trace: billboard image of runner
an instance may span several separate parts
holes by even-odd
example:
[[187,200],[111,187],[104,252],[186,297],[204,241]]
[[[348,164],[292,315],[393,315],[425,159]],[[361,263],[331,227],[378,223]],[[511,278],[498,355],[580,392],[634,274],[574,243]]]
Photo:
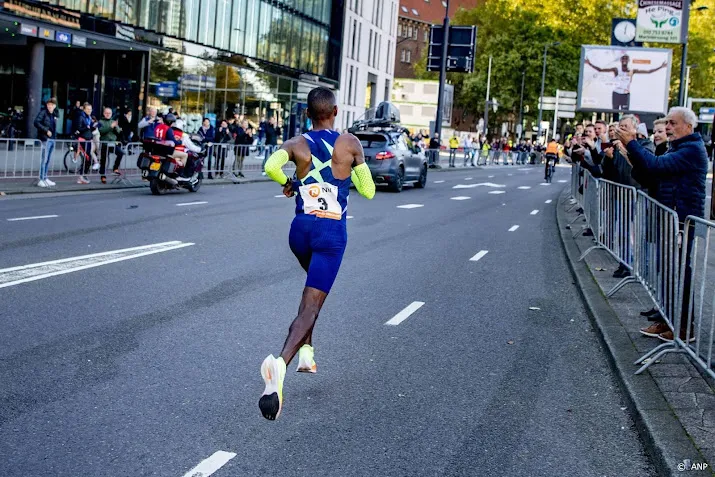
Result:
[[577,109],[581,111],[608,112],[651,113],[663,114],[667,112],[672,53],[670,49],[638,48],[628,48],[612,46],[597,46],[583,45],[581,57]]

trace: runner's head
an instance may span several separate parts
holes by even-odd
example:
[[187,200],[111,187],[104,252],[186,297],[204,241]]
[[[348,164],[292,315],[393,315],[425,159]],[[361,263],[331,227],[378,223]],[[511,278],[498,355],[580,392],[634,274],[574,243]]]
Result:
[[337,108],[335,96],[331,90],[323,87],[319,87],[310,91],[308,95],[308,115],[313,123],[314,124],[321,121],[328,121],[333,122],[337,114]]
[[628,67],[629,61],[630,59],[628,55],[623,55],[620,59],[623,72],[624,71],[628,71]]

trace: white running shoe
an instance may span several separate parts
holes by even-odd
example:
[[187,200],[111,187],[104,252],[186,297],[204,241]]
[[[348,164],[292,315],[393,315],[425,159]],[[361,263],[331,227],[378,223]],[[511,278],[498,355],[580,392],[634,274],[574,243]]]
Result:
[[299,349],[299,354],[298,365],[296,371],[298,372],[313,373],[317,373],[317,366],[314,360],[314,349],[311,345],[305,344]]
[[45,180],[40,180],[37,184],[38,187],[45,188],[49,186]]
[[45,183],[50,187],[55,187],[56,185],[57,184],[49,179],[45,179]]
[[279,417],[282,407],[283,400],[282,393],[283,383],[286,372],[286,365],[282,357],[276,358],[272,355],[268,355],[263,362],[261,368],[261,374],[265,384],[265,389],[259,401],[259,407],[264,418],[270,420],[274,420]]
[[79,176],[78,180],[77,181],[78,184],[89,184],[90,182],[88,179],[83,176]]

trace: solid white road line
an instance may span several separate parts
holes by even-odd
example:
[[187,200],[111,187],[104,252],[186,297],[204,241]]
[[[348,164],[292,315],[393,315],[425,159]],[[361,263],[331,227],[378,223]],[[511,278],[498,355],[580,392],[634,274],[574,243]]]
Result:
[[435,184],[438,184],[446,182],[443,180],[437,180],[439,181],[434,181]]
[[518,189],[523,190],[527,190],[531,189],[531,186],[519,186]]
[[544,182],[546,183],[540,183],[541,186],[547,186],[551,185],[551,184]]
[[493,178],[496,176],[492,175],[489,175],[488,178]]
[[490,191],[489,194],[497,195],[498,194],[503,194],[506,192],[502,190],[496,190],[494,191]]
[[195,245],[178,241],[170,242],[160,243],[142,246],[63,259],[15,267],[0,269],[0,288],[7,287],[51,277],[140,257]]
[[470,177],[467,177],[463,180],[471,180],[474,178]]
[[392,318],[384,324],[387,325],[395,326],[399,324],[405,320],[426,303],[415,301],[409,305]]
[[351,216],[348,216],[345,218],[349,219],[353,219],[355,217]]
[[470,257],[470,261],[478,261],[485,256],[488,252],[487,250],[482,250],[479,252],[471,258]]
[[548,200],[547,201],[546,199],[545,204],[548,204],[552,203],[552,200],[550,199]]
[[276,195],[273,197],[278,198],[285,198],[285,195],[281,194],[282,195]]
[[416,208],[424,207],[424,205],[422,204],[407,204],[403,205],[397,206],[397,208],[409,209]]
[[183,477],[207,477],[211,475],[226,464],[229,461],[238,454],[222,451],[217,451],[215,453],[185,474]]
[[199,205],[206,204],[209,202],[205,201],[195,201],[197,202],[181,203],[176,204],[176,206],[182,206]]
[[519,225],[516,225],[512,226],[509,230],[509,232],[513,232],[517,230],[519,227]]
[[559,183],[565,183],[568,181],[566,180],[558,180]]
[[12,218],[6,220],[8,221],[18,221],[33,220],[51,218],[56,218],[59,216],[57,215],[45,215],[41,216],[23,217],[16,218]]
[[471,198],[472,197],[462,196],[458,196],[456,197],[452,197],[451,200],[461,201],[463,200],[467,200]]
[[538,209],[534,209],[536,210],[532,210],[530,214],[531,215],[536,215],[540,212],[539,211]]

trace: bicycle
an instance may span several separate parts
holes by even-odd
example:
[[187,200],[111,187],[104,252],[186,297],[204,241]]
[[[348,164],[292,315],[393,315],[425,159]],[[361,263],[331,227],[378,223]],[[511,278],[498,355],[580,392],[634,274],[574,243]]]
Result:
[[[553,176],[555,172],[555,166],[557,159],[556,155],[549,154],[545,154],[545,183],[551,183]],[[553,160],[553,165],[551,164]]]
[[86,140],[79,137],[76,148],[74,145],[70,145],[69,148],[64,157],[63,162],[65,169],[68,173],[75,174],[82,174],[85,161],[91,162],[91,157],[86,151],[82,144]]

